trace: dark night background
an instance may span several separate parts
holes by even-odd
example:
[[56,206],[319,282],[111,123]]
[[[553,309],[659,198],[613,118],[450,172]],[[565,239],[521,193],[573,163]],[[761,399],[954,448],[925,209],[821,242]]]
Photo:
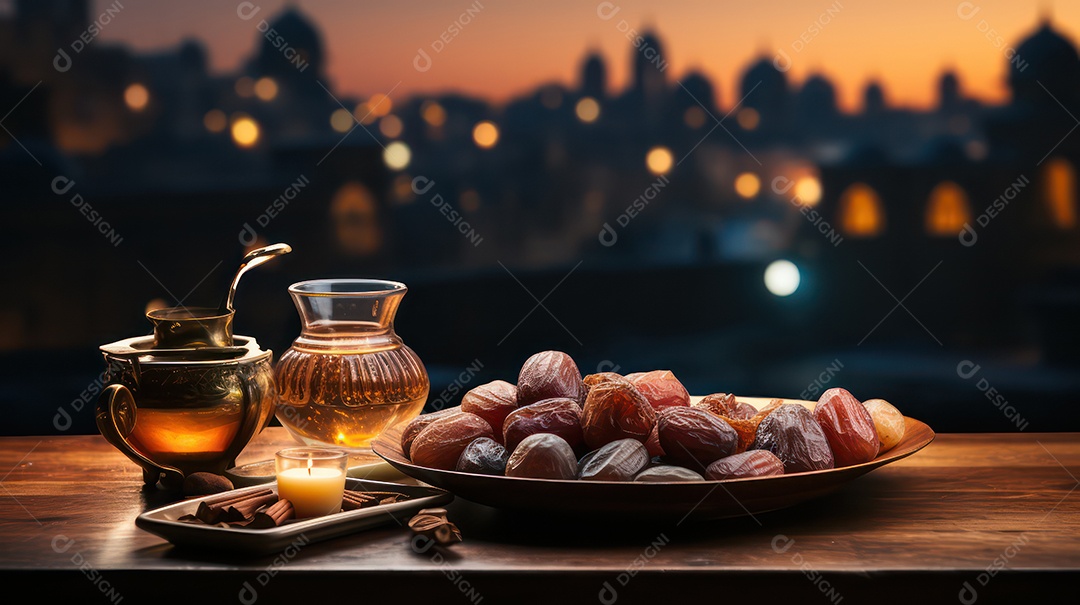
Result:
[[[250,58],[234,73],[213,72],[198,40],[152,54],[95,39],[76,53],[72,45],[110,6],[75,0],[19,1],[0,17],[0,188],[6,212],[0,226],[5,286],[0,305],[0,390],[5,434],[52,434],[58,408],[71,410],[74,432],[95,433],[92,410],[103,364],[97,346],[150,331],[146,310],[175,304],[216,306],[246,248],[277,242],[292,244],[295,252],[246,275],[237,297],[236,330],[281,354],[299,332],[299,320],[285,289],[293,282],[320,277],[376,277],[404,281],[410,288],[398,316],[397,331],[424,361],[432,379],[431,399],[456,404],[464,390],[496,378],[513,381],[524,358],[542,349],[564,349],[584,371],[671,369],[695,395],[715,392],[814,399],[823,387],[844,386],[861,399],[883,398],[939,431],[1079,430],[1080,262],[1076,170],[1080,157],[1080,63],[1075,44],[1053,19],[1034,20],[1007,58],[1008,99],[990,104],[967,96],[959,72],[925,73],[940,83],[930,108],[892,106],[881,84],[869,82],[857,109],[841,109],[833,82],[821,74],[795,82],[772,51],[742,68],[734,103],[722,103],[709,76],[667,69],[665,53],[680,46],[679,33],[647,28],[616,57],[585,53],[572,83],[543,83],[502,103],[459,92],[384,93],[360,99],[336,91],[325,74],[326,45],[319,23],[298,6],[263,12],[252,23]],[[765,286],[765,269],[779,259],[795,264],[800,280],[793,294],[780,297]],[[612,61],[631,63],[627,86],[612,86],[607,72]],[[263,17],[279,37],[268,38],[253,30]]]

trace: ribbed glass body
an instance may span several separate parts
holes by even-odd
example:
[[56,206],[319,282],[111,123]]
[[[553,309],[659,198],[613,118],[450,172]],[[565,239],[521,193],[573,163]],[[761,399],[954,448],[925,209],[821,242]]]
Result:
[[279,394],[278,419],[299,441],[311,445],[328,444],[351,449],[367,449],[371,440],[390,427],[412,420],[420,413],[429,393],[429,379],[421,360],[395,333],[393,323],[397,309],[406,291],[404,284],[375,280],[316,280],[292,285],[289,289],[302,320],[302,332],[276,364],[276,378]]

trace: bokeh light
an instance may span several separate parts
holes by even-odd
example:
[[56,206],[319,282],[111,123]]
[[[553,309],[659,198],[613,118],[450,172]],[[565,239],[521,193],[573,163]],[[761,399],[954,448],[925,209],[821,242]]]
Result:
[[499,137],[499,131],[495,124],[489,121],[481,121],[474,126],[473,133],[473,138],[475,143],[480,147],[486,149],[494,147],[498,141]]
[[255,145],[258,141],[260,137],[260,129],[258,123],[253,119],[247,116],[239,116],[233,120],[231,128],[231,134],[234,141],[238,146],[247,148]]
[[781,259],[774,261],[768,265],[764,273],[764,283],[769,292],[779,297],[785,297],[794,293],[800,285],[801,277],[797,266],[790,261]]
[[260,100],[267,101],[273,100],[278,95],[278,85],[274,79],[267,77],[263,77],[256,81],[254,85],[254,93]]
[[578,101],[575,107],[575,113],[579,120],[586,123],[591,123],[597,120],[600,115],[600,105],[593,97],[584,97]]
[[340,108],[331,113],[330,120],[330,125],[335,131],[343,133],[349,131],[355,124],[353,114],[346,109]]
[[400,141],[396,141],[389,144],[385,149],[383,155],[384,161],[388,167],[394,170],[401,170],[407,167],[411,160],[411,150],[408,145]]
[[204,115],[203,122],[204,125],[207,130],[212,133],[220,133],[224,131],[229,123],[226,115],[221,109],[211,109]]
[[421,115],[425,122],[434,127],[440,127],[445,123],[447,116],[445,110],[439,103],[432,101],[425,101],[421,108]]
[[129,108],[135,111],[141,111],[146,108],[149,102],[149,91],[143,84],[135,83],[128,86],[124,92],[124,101]]
[[822,192],[820,181],[816,178],[812,176],[807,176],[797,179],[795,186],[795,194],[801,204],[808,206],[813,206],[817,205],[821,198]]
[[736,119],[741,128],[748,130],[753,130],[757,128],[760,122],[760,115],[754,108],[742,108],[736,115]]
[[660,145],[649,150],[646,156],[646,165],[650,172],[657,175],[662,175],[668,173],[671,169],[674,163],[673,153],[667,148]]
[[761,186],[760,178],[756,174],[749,172],[745,172],[738,175],[734,182],[734,187],[737,194],[741,197],[748,199],[754,198],[759,193]]
[[400,136],[403,131],[403,124],[400,118],[393,114],[389,114],[381,119],[379,123],[379,129],[382,134],[389,138],[396,138]]

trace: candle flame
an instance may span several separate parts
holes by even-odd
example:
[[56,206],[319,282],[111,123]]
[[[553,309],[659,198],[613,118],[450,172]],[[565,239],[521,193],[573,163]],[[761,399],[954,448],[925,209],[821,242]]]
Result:
[[309,477],[312,474],[313,460],[312,458],[308,458],[307,465],[307,469]]

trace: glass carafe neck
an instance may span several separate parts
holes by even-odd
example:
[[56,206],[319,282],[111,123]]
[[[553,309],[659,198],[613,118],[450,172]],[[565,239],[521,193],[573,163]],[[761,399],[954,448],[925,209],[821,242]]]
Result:
[[362,350],[394,348],[402,344],[394,330],[393,324],[397,309],[407,289],[402,283],[380,280],[332,279],[301,282],[288,288],[301,317],[302,332],[293,345],[328,352],[339,350],[344,353]]

